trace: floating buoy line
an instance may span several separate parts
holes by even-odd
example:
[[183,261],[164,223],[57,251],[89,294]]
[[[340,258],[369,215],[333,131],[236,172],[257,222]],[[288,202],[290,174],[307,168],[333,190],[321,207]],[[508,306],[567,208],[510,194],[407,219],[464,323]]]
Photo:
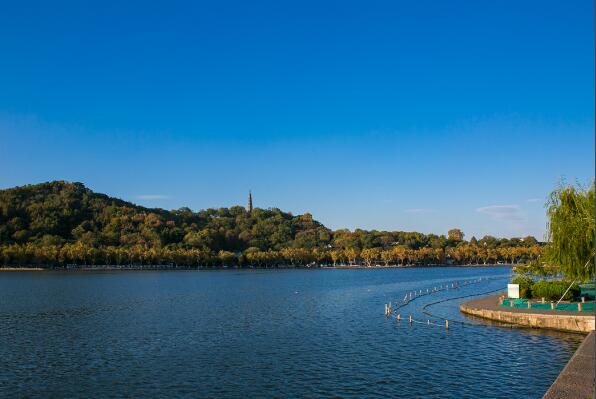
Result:
[[[397,301],[394,308],[392,301],[385,305],[385,316],[390,317],[393,313],[399,323],[402,318],[399,310],[419,298],[448,290],[456,290],[462,287],[487,281],[503,279],[508,277],[482,277],[477,279],[461,281],[456,281],[451,283],[443,284],[422,290],[422,289],[406,292],[402,302]],[[426,315],[430,317],[443,320],[445,322],[440,324],[428,319],[426,321],[414,319],[410,313],[408,317],[407,321],[410,326],[414,323],[431,326],[444,327],[447,331],[449,328],[449,323],[454,323],[460,325],[478,326],[483,324],[454,320],[449,320],[444,317],[434,315],[426,309],[430,306],[453,300],[488,294],[503,290],[505,288],[499,288],[490,291],[455,297],[447,298],[426,304],[422,308],[422,312]]]
[[[480,293],[473,294],[455,297],[448,298],[430,303],[427,304],[422,307],[422,312],[428,316],[448,321],[447,318],[440,316],[435,315],[426,310],[427,308],[433,305],[449,301],[471,297],[485,295],[501,291],[502,291],[506,288],[499,288],[497,289],[488,291]],[[485,325],[481,323],[476,323],[456,320],[453,320],[450,322],[462,325],[474,326]]]

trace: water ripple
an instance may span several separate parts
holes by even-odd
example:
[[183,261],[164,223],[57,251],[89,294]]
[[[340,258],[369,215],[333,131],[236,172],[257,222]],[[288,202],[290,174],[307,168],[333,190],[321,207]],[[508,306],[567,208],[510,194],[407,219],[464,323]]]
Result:
[[[237,271],[222,272],[12,273],[0,276],[0,369],[0,397],[155,397],[254,398],[285,397],[358,398],[362,397],[487,398],[517,397],[540,398],[582,340],[582,335],[504,328],[487,324],[450,326],[450,330],[424,323],[427,319],[441,323],[421,311],[424,304],[447,297],[481,292],[502,287],[503,280],[488,280],[453,291],[448,290],[418,299],[400,310],[423,322],[415,325],[382,316],[384,304],[409,292],[461,280],[505,276],[504,268],[432,268],[426,269]],[[457,309],[461,299],[432,305],[432,314],[469,322]]]

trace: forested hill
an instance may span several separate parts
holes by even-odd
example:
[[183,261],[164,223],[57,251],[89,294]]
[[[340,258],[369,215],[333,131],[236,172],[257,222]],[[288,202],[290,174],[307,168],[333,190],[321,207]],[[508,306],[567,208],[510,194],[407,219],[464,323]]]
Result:
[[540,246],[534,238],[516,239],[498,239],[488,236],[480,240],[473,238],[467,243],[459,230],[452,230],[448,237],[408,232],[397,232],[330,230],[307,214],[295,216],[277,209],[254,209],[250,213],[240,206],[194,212],[186,208],[171,211],[147,208],[91,191],[80,183],[57,181],[0,190],[0,262],[4,264],[20,264],[27,263],[58,266],[71,263],[82,264],[136,264],[219,265],[264,266],[287,264],[302,265],[309,263],[323,264],[424,263],[442,263],[448,258],[457,263],[472,262],[494,262],[501,259],[513,261],[537,256]]
[[171,211],[147,208],[91,191],[82,184],[57,181],[49,183],[19,187],[0,191],[0,240],[1,244],[33,242],[41,244],[56,244],[76,240],[92,246],[128,246],[160,247],[175,244],[214,250],[240,251],[252,247],[263,249],[280,249],[287,246],[312,247],[323,245],[330,241],[331,232],[308,215],[294,216],[276,209],[254,209],[250,214],[242,207],[211,209],[194,212],[187,208]]

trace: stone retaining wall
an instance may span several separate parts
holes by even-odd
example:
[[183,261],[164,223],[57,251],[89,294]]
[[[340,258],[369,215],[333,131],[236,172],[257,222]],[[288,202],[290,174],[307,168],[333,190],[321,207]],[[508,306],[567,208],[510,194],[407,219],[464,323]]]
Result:
[[507,323],[535,328],[544,328],[564,331],[588,333],[595,329],[595,319],[594,315],[579,315],[547,314],[531,312],[512,312],[505,310],[501,310],[491,309],[474,306],[474,300],[460,305],[460,311],[467,314],[483,318]]

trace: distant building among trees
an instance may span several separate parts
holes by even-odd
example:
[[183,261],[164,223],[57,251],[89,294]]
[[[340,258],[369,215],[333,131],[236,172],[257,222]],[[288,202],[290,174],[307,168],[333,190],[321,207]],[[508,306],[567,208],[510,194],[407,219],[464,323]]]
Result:
[[188,208],[169,210],[147,208],[89,190],[83,184],[57,181],[0,190],[0,264],[8,265],[29,264],[50,266],[81,265],[142,265],[171,264],[186,267],[208,266],[271,267],[289,265],[297,266],[314,265],[422,265],[451,263],[458,264],[485,264],[526,262],[539,256],[542,245],[532,237],[507,239],[488,236],[467,243],[460,229],[451,229],[447,236],[400,231],[332,230],[315,220],[310,214],[296,215],[275,208],[267,209],[253,208],[252,194],[249,190],[247,206],[193,211]]

